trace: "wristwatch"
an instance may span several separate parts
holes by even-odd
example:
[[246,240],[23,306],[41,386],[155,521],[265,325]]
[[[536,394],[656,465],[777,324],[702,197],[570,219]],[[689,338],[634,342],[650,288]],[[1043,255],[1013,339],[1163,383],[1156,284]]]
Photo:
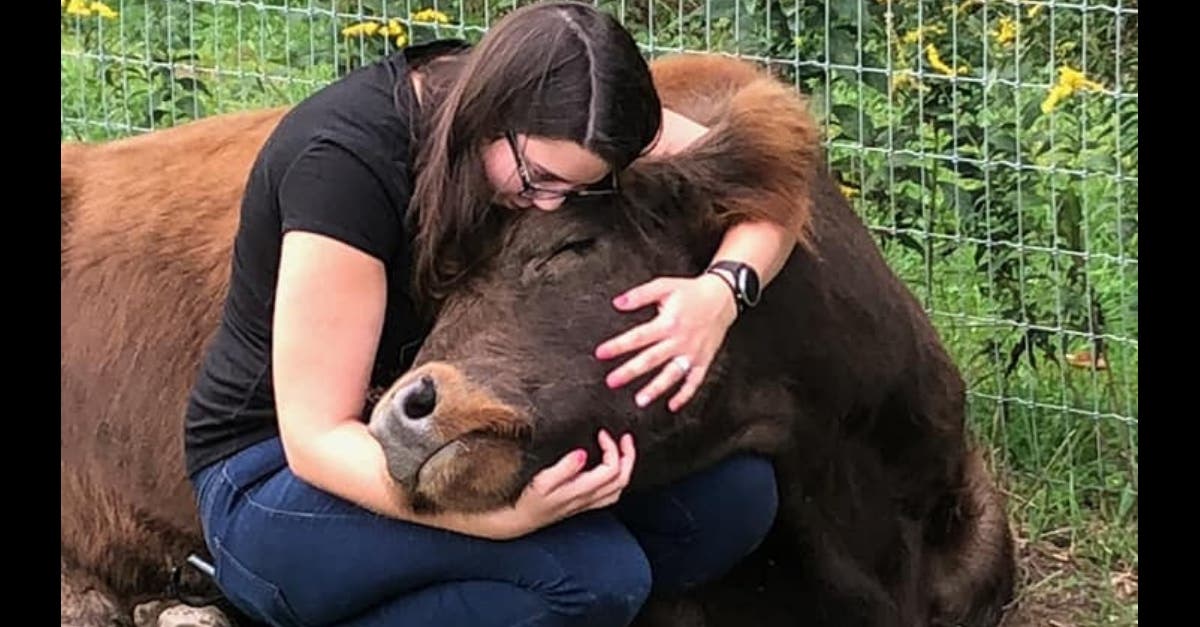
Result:
[[757,305],[760,299],[760,285],[759,278],[756,272],[750,265],[740,262],[729,260],[722,260],[714,263],[706,269],[706,273],[713,274],[723,279],[733,291],[739,314],[747,308],[751,308]]

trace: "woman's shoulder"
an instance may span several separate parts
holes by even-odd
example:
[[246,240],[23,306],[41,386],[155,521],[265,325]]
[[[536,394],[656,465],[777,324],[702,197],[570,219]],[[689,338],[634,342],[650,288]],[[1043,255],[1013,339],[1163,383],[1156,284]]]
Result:
[[408,68],[415,69],[434,59],[440,58],[449,55],[455,55],[467,52],[473,47],[467,40],[453,38],[444,38],[406,47],[399,53]]

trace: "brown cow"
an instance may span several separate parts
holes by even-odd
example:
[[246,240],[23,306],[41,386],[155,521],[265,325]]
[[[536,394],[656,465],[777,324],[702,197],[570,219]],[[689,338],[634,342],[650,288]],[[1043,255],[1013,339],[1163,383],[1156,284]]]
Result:
[[[668,102],[713,130],[682,158],[640,165],[624,176],[622,198],[578,203],[552,213],[526,212],[509,224],[505,248],[447,300],[413,367],[381,397],[370,417],[370,430],[384,446],[391,473],[419,509],[479,510],[514,502],[531,475],[576,447],[589,447],[596,461],[595,431],[632,432],[639,448],[632,488],[660,485],[736,451],[754,450],[774,457],[781,486],[781,515],[776,524],[799,579],[788,589],[795,625],[996,625],[1013,593],[1014,557],[1003,503],[964,431],[964,383],[918,301],[888,267],[867,231],[818,161],[818,138],[794,91],[733,61],[715,61],[706,73],[693,60],[673,59],[655,65],[661,83],[668,74],[704,97],[697,102],[672,90]],[[796,205],[807,245],[797,250],[760,302],[736,321],[698,396],[676,415],[662,403],[636,410],[631,391],[612,392],[602,382],[614,364],[593,359],[594,346],[654,314],[621,314],[609,304],[614,295],[659,275],[695,276],[710,262],[729,214],[783,215]],[[742,183],[766,180],[768,192]]]
[[[633,319],[612,320],[603,313],[609,291],[648,272],[689,272],[705,250],[680,248],[682,242],[703,245],[713,225],[697,218],[711,205],[730,218],[782,203],[786,192],[812,187],[813,193],[795,197],[835,203],[794,212],[798,231],[815,215],[811,239],[830,270],[782,275],[763,304],[730,335],[726,366],[713,367],[704,395],[679,417],[654,410],[639,413],[639,485],[662,481],[741,446],[778,453],[782,478],[809,477],[820,459],[828,466],[811,498],[828,500],[844,491],[893,488],[892,481],[861,486],[887,463],[926,471],[909,477],[909,512],[938,499],[945,534],[930,533],[933,545],[919,546],[913,534],[922,524],[893,515],[878,521],[885,534],[901,534],[924,559],[904,562],[931,574],[908,579],[912,600],[932,586],[943,603],[975,603],[969,588],[995,580],[995,595],[980,606],[992,612],[1010,591],[1012,567],[1001,503],[992,499],[989,478],[962,444],[961,385],[918,308],[881,263],[871,243],[817,171],[815,128],[795,100],[780,99],[778,86],[756,81],[749,65],[701,57],[653,64],[665,102],[708,123],[739,114],[745,134],[774,141],[732,156],[721,131],[691,160],[630,173],[628,202],[653,214],[681,213],[662,224],[635,218],[592,223],[571,209],[544,221],[521,221],[512,233],[540,246],[544,234],[600,228],[590,250],[568,247],[555,261],[534,269],[561,297],[579,290],[571,331],[536,335],[538,316],[499,321],[455,299],[422,360],[445,362],[427,365],[439,394],[435,422],[470,424],[486,414],[466,399],[502,397],[503,419],[493,431],[522,437],[521,457],[512,457],[511,440],[497,440],[496,455],[457,455],[449,481],[420,483],[427,505],[468,506],[470,498],[451,498],[446,488],[481,468],[498,481],[473,494],[481,502],[504,500],[550,450],[591,441],[592,428],[601,422],[617,426],[633,419],[624,396],[596,394],[597,366],[576,360],[589,355],[592,340]],[[123,605],[162,593],[170,568],[203,547],[182,465],[182,407],[204,344],[214,329],[225,291],[239,198],[253,157],[284,111],[276,109],[215,117],[131,139],[90,146],[62,146],[61,394],[63,564],[94,579]],[[519,372],[529,340],[573,376],[506,390],[505,382],[520,374],[536,381],[547,373]],[[783,352],[799,351],[809,359],[787,373],[772,367],[766,376],[750,374],[779,356],[758,357],[766,328],[793,335],[771,342]],[[492,360],[454,360],[452,339],[479,346],[481,332],[515,349]],[[939,416],[913,415],[913,426],[929,439],[927,458],[917,459],[904,423],[892,418],[904,407],[941,409]],[[631,265],[614,264],[604,251],[639,246],[628,229],[637,226],[654,239],[660,256],[626,256]],[[731,167],[775,175],[762,189],[738,187]],[[894,514],[863,492],[846,515]],[[829,532],[828,524],[814,518],[805,526],[781,527],[799,539]],[[604,280],[580,291],[583,268],[604,268]],[[861,574],[867,599],[887,596],[872,574]],[[850,546],[858,555],[895,549],[883,536],[875,547]],[[584,404],[611,409],[602,416],[559,410]],[[503,300],[511,286],[492,280],[484,295]],[[852,393],[860,405],[853,416],[833,410]],[[702,432],[689,429],[713,410],[723,414]],[[815,456],[825,445],[839,447],[845,460]],[[736,434],[711,430],[722,421],[748,428]],[[544,403],[543,414],[515,408],[520,401]],[[860,337],[884,341],[872,351],[854,345]],[[829,317],[832,305],[844,306],[852,318]],[[498,264],[535,252],[519,246]],[[960,486],[963,498],[941,497],[949,486]],[[717,189],[696,184],[724,180],[733,187]],[[896,307],[881,315],[858,305]],[[664,229],[676,230],[683,240],[663,239]],[[858,563],[844,562],[845,573],[858,573]],[[791,513],[816,515],[791,502]],[[857,363],[865,352],[878,363]],[[450,320],[463,324],[447,336]]]
[[127,617],[134,602],[163,595],[172,568],[204,547],[182,461],[182,422],[184,406],[205,343],[217,326],[243,185],[257,151],[282,114],[281,108],[216,117],[141,136],[97,145],[64,144],[61,149],[61,553],[75,585],[92,586],[116,596]]

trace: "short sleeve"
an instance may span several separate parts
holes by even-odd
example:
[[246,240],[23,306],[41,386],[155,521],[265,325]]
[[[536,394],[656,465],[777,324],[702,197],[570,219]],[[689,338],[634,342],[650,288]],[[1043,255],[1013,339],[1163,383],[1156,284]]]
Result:
[[282,232],[297,230],[319,233],[342,241],[386,262],[393,258],[403,240],[402,227],[395,197],[364,162],[342,146],[327,142],[316,142],[309,146],[291,164],[281,178],[278,194]]

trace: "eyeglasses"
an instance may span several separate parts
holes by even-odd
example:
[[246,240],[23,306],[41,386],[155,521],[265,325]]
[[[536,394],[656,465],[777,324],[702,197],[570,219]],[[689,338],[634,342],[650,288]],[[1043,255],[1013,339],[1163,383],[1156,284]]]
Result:
[[551,200],[612,195],[618,191],[618,180],[615,172],[611,173],[609,187],[593,187],[576,190],[551,189],[537,186],[532,182],[528,168],[517,145],[516,134],[512,131],[506,131],[506,138],[514,157],[523,187],[520,195],[525,198],[535,200]]

